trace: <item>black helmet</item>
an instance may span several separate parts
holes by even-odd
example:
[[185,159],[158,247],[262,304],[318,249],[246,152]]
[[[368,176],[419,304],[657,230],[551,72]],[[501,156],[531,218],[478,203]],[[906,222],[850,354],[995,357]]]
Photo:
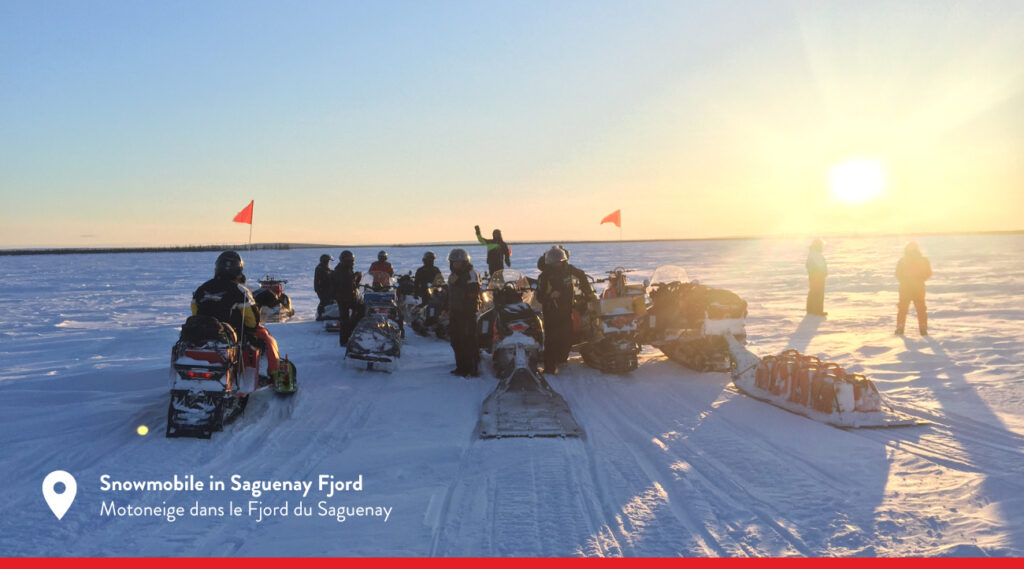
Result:
[[215,277],[233,279],[242,274],[244,263],[238,253],[234,251],[225,251],[219,255],[215,263]]
[[449,253],[447,258],[448,262],[462,261],[466,262],[470,262],[470,256],[464,249],[458,248],[453,248]]
[[321,255],[320,260],[321,263],[326,263],[333,260],[333,259],[330,255],[324,254],[325,255]]
[[432,262],[434,261],[436,257],[434,252],[432,251],[427,251],[423,256],[422,260],[426,263],[427,261]]
[[352,252],[348,250],[345,250],[341,252],[339,257],[342,262],[348,261],[349,262],[354,262],[354,256]]
[[378,252],[377,259],[382,262],[387,260],[388,257],[387,252],[382,250]]

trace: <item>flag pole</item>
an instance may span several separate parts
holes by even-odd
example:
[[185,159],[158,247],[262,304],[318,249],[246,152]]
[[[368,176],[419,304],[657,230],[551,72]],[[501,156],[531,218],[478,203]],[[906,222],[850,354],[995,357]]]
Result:
[[250,227],[249,238],[248,249],[251,253],[252,247],[252,236],[253,222],[254,204],[254,200],[252,201],[253,206],[250,212],[250,224],[249,222]]

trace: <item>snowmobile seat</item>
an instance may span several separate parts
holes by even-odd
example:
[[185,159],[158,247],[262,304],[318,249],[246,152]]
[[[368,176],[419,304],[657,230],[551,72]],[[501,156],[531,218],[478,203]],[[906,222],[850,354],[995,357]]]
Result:
[[194,346],[203,346],[211,343],[227,345],[234,345],[237,341],[237,336],[231,327],[214,317],[206,315],[195,315],[188,318],[183,325],[180,332],[179,341]]

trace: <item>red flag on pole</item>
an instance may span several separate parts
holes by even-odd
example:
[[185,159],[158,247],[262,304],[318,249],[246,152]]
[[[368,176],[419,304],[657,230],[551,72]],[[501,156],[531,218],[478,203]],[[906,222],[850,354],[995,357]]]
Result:
[[621,210],[617,210],[612,213],[608,215],[601,220],[600,224],[602,224],[610,222],[621,228],[621,215],[620,217]]
[[253,210],[254,204],[254,200],[251,200],[250,203],[233,218],[234,222],[242,223],[246,223],[252,225]]

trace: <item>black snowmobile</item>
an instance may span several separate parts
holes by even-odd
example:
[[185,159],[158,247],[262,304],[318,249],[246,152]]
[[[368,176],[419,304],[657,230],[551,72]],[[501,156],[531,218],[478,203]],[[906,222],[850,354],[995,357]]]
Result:
[[499,380],[497,387],[483,402],[478,428],[480,438],[523,437],[580,437],[583,433],[563,397],[552,389],[539,370],[543,340],[543,327],[539,315],[530,304],[533,293],[525,276],[517,270],[506,269],[491,274],[485,296],[490,305],[479,315],[480,347],[491,353],[494,372]]
[[283,285],[289,281],[265,274],[258,282],[261,287],[253,292],[253,297],[261,312],[261,321],[268,322],[279,322],[291,318],[295,313],[289,296],[283,290]]
[[210,316],[192,316],[183,324],[179,338],[172,350],[170,378],[170,396],[166,436],[210,438],[213,432],[222,430],[224,424],[242,413],[252,392],[267,387],[282,395],[294,394],[297,389],[297,371],[295,365],[285,357],[279,362],[288,377],[278,386],[265,373],[266,362],[261,362],[262,347],[252,338],[239,339],[232,327]]
[[626,373],[637,369],[640,350],[638,321],[646,318],[645,284],[631,284],[627,282],[626,269],[618,266],[608,277],[594,282],[607,282],[608,286],[597,301],[589,303],[589,310],[579,317],[581,337],[575,348],[589,366],[607,373]]
[[391,276],[384,273],[372,273],[363,278],[372,281],[364,283],[363,302],[365,314],[356,325],[346,346],[346,361],[355,366],[376,371],[393,371],[401,354],[401,348],[404,337],[404,319],[397,303],[397,292]]
[[421,303],[412,307],[410,321],[411,326],[414,332],[422,336],[433,335],[439,339],[448,340],[449,317],[447,284],[439,274],[437,279],[427,287],[426,296]]
[[651,305],[648,311],[648,325],[642,336],[643,342],[658,348],[672,360],[697,371],[729,371],[731,366],[729,346],[725,336],[730,335],[741,343],[745,340],[745,319],[747,315],[747,303],[735,293],[689,281],[684,268],[673,266],[664,266],[657,269],[652,276],[649,291]]

